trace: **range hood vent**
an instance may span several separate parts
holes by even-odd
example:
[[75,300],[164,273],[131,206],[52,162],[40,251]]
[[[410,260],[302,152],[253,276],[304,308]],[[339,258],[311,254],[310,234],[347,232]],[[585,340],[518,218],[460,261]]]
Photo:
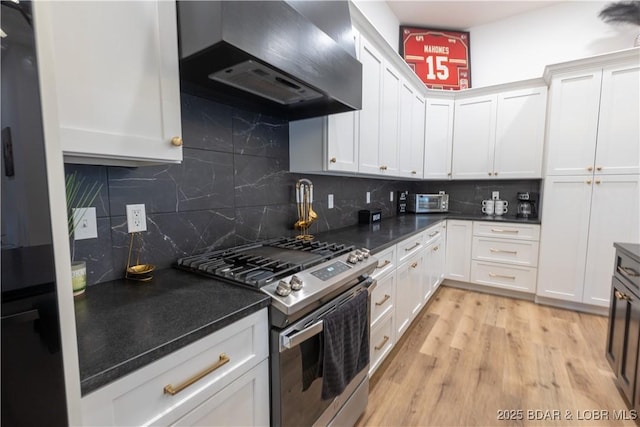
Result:
[[348,1],[185,1],[178,4],[181,89],[190,93],[242,108],[291,120],[295,120],[361,109],[362,67],[355,55]]

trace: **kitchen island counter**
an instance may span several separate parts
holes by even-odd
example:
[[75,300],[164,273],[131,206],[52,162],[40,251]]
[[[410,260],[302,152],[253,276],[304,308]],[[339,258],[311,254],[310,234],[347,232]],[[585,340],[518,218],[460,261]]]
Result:
[[174,269],[155,271],[153,280],[146,283],[122,279],[88,287],[85,293],[75,299],[75,308],[82,396],[100,387],[233,323],[269,305],[270,300],[268,296],[260,292]]

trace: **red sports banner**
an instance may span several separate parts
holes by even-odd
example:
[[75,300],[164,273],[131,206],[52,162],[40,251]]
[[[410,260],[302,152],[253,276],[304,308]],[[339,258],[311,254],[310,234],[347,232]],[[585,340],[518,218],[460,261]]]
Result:
[[455,90],[471,88],[469,34],[467,32],[400,26],[400,54],[428,88],[434,89]]

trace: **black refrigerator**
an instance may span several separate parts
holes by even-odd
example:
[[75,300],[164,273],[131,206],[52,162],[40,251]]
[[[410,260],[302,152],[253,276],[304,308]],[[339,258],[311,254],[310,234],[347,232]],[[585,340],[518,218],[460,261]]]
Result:
[[1,127],[2,131],[1,188],[1,289],[1,426],[63,426],[68,424],[58,305],[57,299],[46,164],[32,10],[29,2],[1,1]]

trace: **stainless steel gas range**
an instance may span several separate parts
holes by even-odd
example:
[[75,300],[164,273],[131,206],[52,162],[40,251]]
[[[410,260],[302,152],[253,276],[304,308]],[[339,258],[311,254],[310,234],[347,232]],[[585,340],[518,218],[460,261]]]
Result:
[[[271,417],[273,426],[353,425],[364,411],[368,397],[368,343],[369,295],[376,282],[369,277],[378,262],[367,250],[341,244],[285,238],[271,240],[187,257],[178,260],[178,267],[232,283],[257,289],[271,296],[270,317],[270,353]],[[338,329],[357,332],[357,342],[347,344],[362,357],[344,356],[357,367],[349,372],[343,384],[328,384],[335,375],[325,361],[334,355],[327,353],[332,344],[329,339],[335,340],[335,334],[327,326],[334,328],[337,321],[343,322]]]

